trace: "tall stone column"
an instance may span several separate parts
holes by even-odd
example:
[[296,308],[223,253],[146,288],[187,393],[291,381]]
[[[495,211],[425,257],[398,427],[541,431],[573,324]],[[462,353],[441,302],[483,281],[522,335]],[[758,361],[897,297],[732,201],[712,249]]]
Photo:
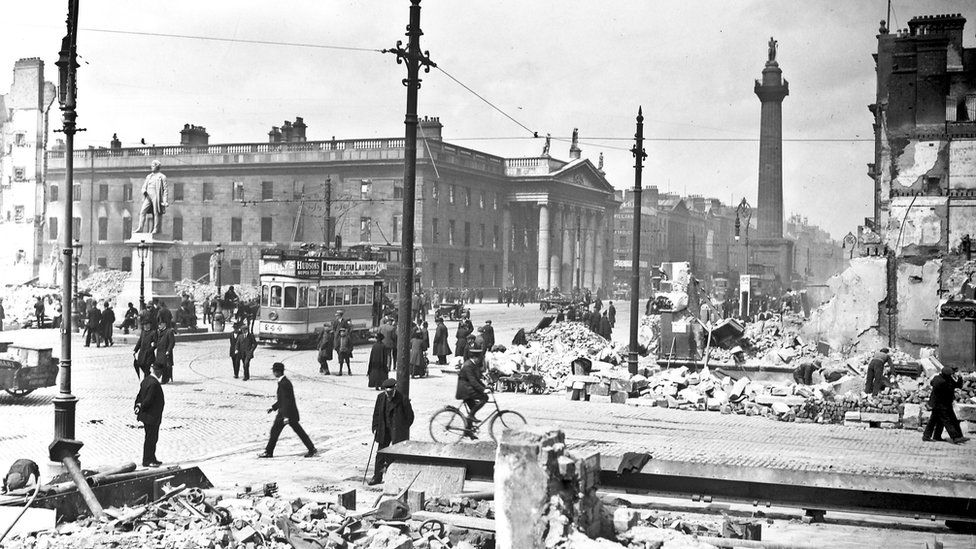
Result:
[[602,287],[605,269],[605,255],[604,250],[606,246],[606,222],[604,216],[598,214],[594,214],[595,224],[595,242],[596,240],[594,259],[593,287],[594,291]]
[[572,211],[568,206],[561,210],[560,215],[562,219],[561,229],[562,235],[561,275],[562,275],[560,287],[565,291],[571,290],[573,286],[573,256],[574,250],[575,234],[572,230]]
[[582,251],[581,232],[582,216],[579,208],[572,208],[570,214],[570,237],[572,241],[571,262],[571,288],[582,287],[582,272],[581,259]]
[[561,286],[561,278],[560,274],[561,268],[561,253],[562,233],[563,217],[561,211],[561,206],[555,204],[552,216],[552,228],[550,252],[549,289]]
[[759,238],[779,239],[783,237],[783,193],[782,170],[782,102],[789,92],[788,83],[782,77],[782,72],[776,60],[776,42],[770,38],[769,58],[762,72],[762,81],[756,81],[754,91],[761,101],[761,114],[757,222],[757,230]]
[[549,248],[550,230],[549,207],[547,203],[539,203],[539,210],[538,248],[537,275],[537,284],[540,289],[549,289]]
[[512,223],[510,207],[506,206],[502,212],[502,259],[501,288],[510,288],[510,257],[512,242]]
[[594,289],[594,270],[595,266],[594,262],[595,256],[595,215],[591,212],[587,212],[585,215],[584,229],[583,234],[585,238],[585,246],[583,268],[583,288]]

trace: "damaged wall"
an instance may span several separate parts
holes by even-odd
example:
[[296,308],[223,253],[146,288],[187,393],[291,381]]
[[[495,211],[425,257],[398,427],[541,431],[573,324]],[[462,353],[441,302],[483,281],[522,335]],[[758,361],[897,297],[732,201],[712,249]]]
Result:
[[898,314],[897,329],[898,347],[909,352],[917,350],[909,346],[938,345],[938,308],[940,300],[939,290],[941,286],[942,259],[933,259],[918,265],[905,261],[900,261],[897,267],[897,310]]
[[833,296],[826,304],[814,311],[809,320],[804,326],[801,333],[807,339],[827,341],[833,349],[845,349],[857,341],[859,336],[878,326],[879,303],[886,299],[886,258],[853,258],[849,268],[828,280]]
[[886,242],[897,256],[908,255],[921,255],[928,251],[937,251],[944,247],[944,240],[947,198],[939,196],[903,196],[892,198],[889,208],[890,215],[887,228]]

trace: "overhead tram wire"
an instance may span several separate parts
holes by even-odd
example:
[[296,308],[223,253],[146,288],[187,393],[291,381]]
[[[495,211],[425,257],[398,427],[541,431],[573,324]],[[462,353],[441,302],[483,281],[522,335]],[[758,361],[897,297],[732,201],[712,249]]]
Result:
[[309,48],[348,51],[374,52],[381,53],[383,49],[377,48],[369,48],[306,43],[275,41],[217,37],[150,32],[132,31],[114,29],[80,28],[81,31],[140,36],[184,39],[251,44]]
[[462,82],[438,65],[436,68],[438,70],[450,79],[475,96],[495,110],[531,134],[535,138],[540,137],[539,132],[531,129],[477,92]]

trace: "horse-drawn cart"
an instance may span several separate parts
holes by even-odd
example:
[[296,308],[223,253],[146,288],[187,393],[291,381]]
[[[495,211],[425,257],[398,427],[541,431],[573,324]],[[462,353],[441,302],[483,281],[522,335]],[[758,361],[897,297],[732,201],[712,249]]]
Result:
[[0,356],[0,387],[8,393],[16,397],[26,396],[38,388],[51,387],[56,384],[58,372],[58,359],[51,357],[51,348],[34,348],[10,345],[8,352]]
[[464,307],[462,303],[440,303],[436,312],[436,316],[445,317],[451,320],[460,320],[470,318],[470,309]]

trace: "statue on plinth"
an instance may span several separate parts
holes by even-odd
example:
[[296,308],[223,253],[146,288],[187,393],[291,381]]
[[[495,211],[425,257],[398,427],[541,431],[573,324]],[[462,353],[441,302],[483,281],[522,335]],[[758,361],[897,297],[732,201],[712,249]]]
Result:
[[546,139],[545,137],[545,142],[542,153],[542,156],[549,156],[550,147],[551,143],[551,134],[547,134]]
[[768,45],[768,62],[772,63],[776,62],[777,47],[778,43],[773,37],[770,37]]
[[165,175],[160,171],[161,163],[155,159],[151,164],[151,173],[147,175],[142,188],[142,194],[143,200],[140,212],[139,228],[136,232],[146,232],[146,221],[147,214],[152,214],[153,220],[151,233],[156,234],[160,232],[162,225],[162,217],[168,204],[168,186]]

